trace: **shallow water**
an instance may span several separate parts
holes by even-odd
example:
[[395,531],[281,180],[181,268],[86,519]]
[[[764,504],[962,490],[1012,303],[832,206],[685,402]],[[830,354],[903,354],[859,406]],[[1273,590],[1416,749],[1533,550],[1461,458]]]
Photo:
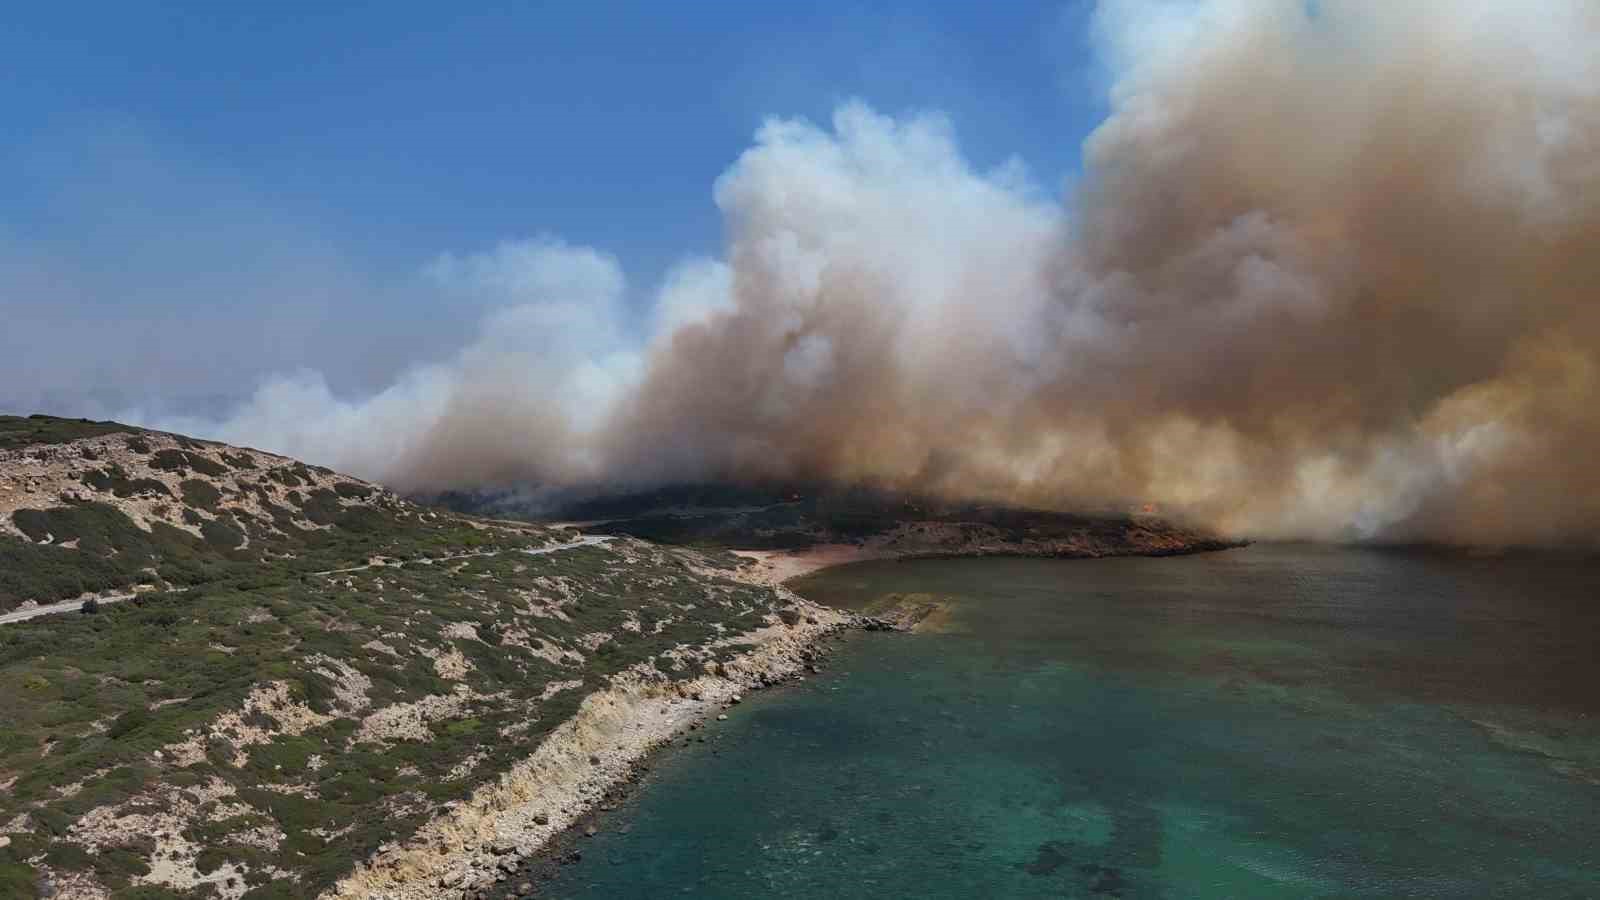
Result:
[[1089,561],[961,560],[862,564],[815,575],[797,588],[818,601],[866,609],[891,592],[935,595],[950,606],[943,631],[912,636],[864,633],[843,643],[823,677],[753,697],[712,729],[712,741],[665,753],[642,789],[539,895],[564,898],[947,897],[1303,898],[1312,897],[1600,897],[1600,568],[1582,561],[1427,557],[1347,549],[1260,546],[1201,557]]

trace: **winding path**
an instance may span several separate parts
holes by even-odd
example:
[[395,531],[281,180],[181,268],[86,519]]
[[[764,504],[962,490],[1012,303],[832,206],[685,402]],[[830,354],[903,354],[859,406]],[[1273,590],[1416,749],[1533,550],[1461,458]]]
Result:
[[[0,614],[0,626],[12,624],[51,614],[79,611],[86,598],[78,598]],[[540,548],[526,549],[519,551],[531,555],[542,555],[606,543],[614,538],[606,535],[584,535],[572,541]],[[475,557],[494,556],[506,551],[472,551],[443,557],[412,561],[425,564],[434,564]],[[364,565],[313,573],[317,575],[330,575],[361,571],[388,564],[370,562]],[[100,605],[120,602],[136,597],[137,593],[130,593],[95,598]]]

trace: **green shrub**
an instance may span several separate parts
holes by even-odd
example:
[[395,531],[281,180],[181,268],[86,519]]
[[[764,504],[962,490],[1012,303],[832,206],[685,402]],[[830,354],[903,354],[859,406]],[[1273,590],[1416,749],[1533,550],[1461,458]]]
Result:
[[[80,475],[80,481],[95,490],[100,491],[110,490],[112,482],[111,471],[100,469],[90,469]],[[114,466],[110,470],[121,472],[120,467]]]
[[188,505],[214,512],[218,509],[221,499],[221,492],[209,482],[198,479],[187,479],[180,483],[179,487],[184,501]]
[[208,846],[200,852],[195,861],[196,870],[202,874],[210,874],[228,861],[228,854],[214,846]]
[[292,488],[302,486],[305,482],[287,466],[281,466],[268,471],[268,477],[287,487]]
[[37,897],[37,876],[32,867],[20,862],[13,862],[0,856],[0,896],[22,900],[32,900]]
[[313,492],[303,506],[303,513],[306,519],[320,525],[331,525],[335,523],[343,512],[343,508],[336,493],[327,489],[318,489]]
[[94,869],[107,884],[120,887],[127,885],[130,877],[143,876],[150,872],[149,867],[136,853],[120,848],[102,850],[95,858]]
[[258,468],[250,455],[246,453],[240,453],[234,454],[223,451],[220,455],[224,462],[236,469],[247,470],[252,470]]
[[122,738],[147,725],[151,719],[151,713],[141,705],[127,711],[117,717],[106,732],[106,737],[111,740]]
[[114,433],[132,431],[130,427],[113,422],[82,419],[66,419],[35,414],[26,417],[10,416],[0,416],[0,450],[10,450],[32,445],[68,443],[72,441]]
[[97,491],[110,491],[117,496],[125,498],[144,493],[151,493],[171,496],[171,492],[164,483],[152,478],[130,479],[125,471],[120,466],[112,465],[102,469],[94,469],[84,472],[80,477],[80,481]]
[[211,477],[220,477],[228,473],[228,468],[210,457],[197,453],[191,452],[186,454],[186,459],[192,469]]
[[159,470],[183,473],[190,469],[211,477],[219,477],[227,473],[227,467],[205,455],[191,450],[169,449],[160,450],[152,457],[151,466]]
[[232,517],[224,516],[206,522],[200,526],[203,539],[210,545],[222,550],[232,550],[238,548],[244,543],[245,535]]
[[[12,537],[0,535],[0,610],[11,609],[30,599],[45,602],[61,600],[91,592],[134,583],[140,575],[116,561],[53,545],[41,546]],[[38,522],[30,522],[29,529],[38,533]]]
[[187,472],[187,454],[181,450],[169,448],[156,452],[151,458],[150,463],[151,467],[159,470],[180,473]]
[[[240,572],[249,557],[206,542],[165,522],[153,521],[148,532],[139,528],[121,511],[97,502],[45,510],[18,510],[12,521],[34,542],[53,535],[54,544],[43,546],[0,535],[0,607],[11,608],[26,599],[62,599],[83,593],[150,581],[147,567],[154,567],[159,577],[175,584],[200,584]],[[59,547],[60,542],[77,539],[78,549]],[[205,522],[196,515],[192,518],[199,524]]]

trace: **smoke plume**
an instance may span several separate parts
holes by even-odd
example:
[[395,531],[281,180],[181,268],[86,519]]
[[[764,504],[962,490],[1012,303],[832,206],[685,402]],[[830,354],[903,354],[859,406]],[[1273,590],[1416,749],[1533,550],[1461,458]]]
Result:
[[1018,164],[979,172],[962,155],[950,125],[936,114],[891,119],[855,102],[839,108],[830,127],[773,119],[714,187],[728,235],[725,259],[684,263],[658,292],[653,321],[642,329],[621,310],[622,270],[610,257],[544,240],[436,263],[429,272],[451,290],[496,292],[503,302],[470,348],[364,404],[340,406],[311,375],[275,381],[218,434],[304,453],[415,489],[527,480],[552,483],[820,477],[1059,507],[1143,502],[1238,535],[1492,542],[1593,542],[1600,513],[1600,211],[1600,6],[1586,0],[1198,0],[1112,0],[1096,14],[1097,37],[1112,78],[1109,115],[1083,146],[1084,171],[1064,199],[1036,187]]

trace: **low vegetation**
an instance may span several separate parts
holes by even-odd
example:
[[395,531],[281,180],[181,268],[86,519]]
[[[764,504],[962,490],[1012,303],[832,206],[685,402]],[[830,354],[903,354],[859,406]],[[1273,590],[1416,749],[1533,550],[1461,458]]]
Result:
[[185,587],[235,578],[266,563],[289,575],[349,565],[381,552],[422,556],[444,545],[476,540],[479,532],[455,519],[451,528],[381,489],[282,457],[152,432],[111,432],[112,423],[89,423],[35,417],[3,420],[13,434],[48,434],[58,441],[0,451],[0,606],[1,613],[28,602],[49,603],[99,591]]
[[[96,616],[58,616],[0,630],[0,718],[15,724],[0,741],[0,779],[15,779],[0,805],[0,820],[25,819],[6,851],[13,865],[42,856],[52,872],[87,871],[100,883],[128,897],[150,855],[139,848],[112,847],[82,825],[96,810],[138,811],[160,801],[165,786],[225,793],[227,815],[214,821],[201,814],[184,823],[187,841],[205,850],[196,871],[228,864],[243,874],[241,897],[312,896],[386,841],[405,838],[448,800],[460,798],[531,751],[543,734],[567,717],[583,695],[634,663],[653,662],[666,678],[698,676],[703,662],[689,648],[761,626],[780,610],[772,591],[696,574],[686,553],[631,543],[534,556],[502,547],[459,563],[412,564],[324,576],[261,572],[100,608]],[[216,727],[230,711],[240,709],[265,682],[282,683],[289,703]],[[275,872],[292,873],[292,883],[269,884]],[[423,707],[418,720],[393,713]],[[547,696],[547,687],[581,683]]]
[[115,422],[80,419],[66,419],[40,415],[26,416],[0,415],[0,451],[32,446],[61,444],[81,439],[137,430]]
[[[547,552],[572,538],[567,530],[480,520],[414,507],[373,486],[275,457],[147,433],[110,445],[97,442],[27,464],[91,495],[21,494],[49,502],[12,510],[0,542],[0,606],[140,586],[132,600],[87,602],[74,611],[0,626],[0,859],[0,897],[259,900],[315,896],[385,843],[398,841],[529,754],[587,695],[634,666],[667,681],[697,677],[736,650],[740,634],[797,618],[779,592],[723,577],[738,562],[728,555],[659,547],[630,539]],[[143,477],[170,490],[163,492],[129,487]]]
[[714,484],[676,485],[644,492],[581,500],[548,508],[528,509],[523,492],[504,495],[452,493],[437,498],[441,504],[466,513],[520,517],[528,514],[591,522],[588,530],[701,548],[797,550],[820,544],[854,544],[888,556],[969,555],[987,553],[1046,556],[1098,556],[1129,553],[1155,555],[1217,549],[1229,544],[1148,515],[1110,508],[1087,514],[965,503],[889,490],[799,483],[761,487]]

